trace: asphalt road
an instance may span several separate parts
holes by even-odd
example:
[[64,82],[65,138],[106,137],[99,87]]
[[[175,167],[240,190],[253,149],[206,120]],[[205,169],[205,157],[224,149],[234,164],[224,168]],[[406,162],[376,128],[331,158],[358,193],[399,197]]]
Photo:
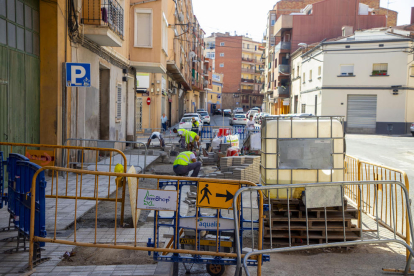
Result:
[[215,115],[211,117],[211,123],[210,121],[211,126],[229,126],[229,118],[232,118],[227,116],[223,117],[222,115]]
[[[347,154],[358,158],[362,161],[367,161],[378,164],[405,171],[409,179],[410,187],[410,199],[414,198],[414,139],[411,135],[399,136],[366,135],[347,134],[346,137]],[[412,209],[414,211],[413,206]]]

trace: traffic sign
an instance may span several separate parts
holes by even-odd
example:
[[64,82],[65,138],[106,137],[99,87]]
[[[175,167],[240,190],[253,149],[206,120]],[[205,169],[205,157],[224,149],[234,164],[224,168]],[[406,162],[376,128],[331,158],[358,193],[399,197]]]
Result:
[[151,104],[151,99],[149,96],[146,101],[148,106],[149,105]]
[[91,67],[90,63],[66,63],[66,86],[69,87],[90,87],[91,85]]
[[234,195],[240,187],[240,184],[227,184],[219,183],[199,182],[198,185],[197,203],[197,207],[202,207],[222,209],[232,209],[233,203],[233,199]]

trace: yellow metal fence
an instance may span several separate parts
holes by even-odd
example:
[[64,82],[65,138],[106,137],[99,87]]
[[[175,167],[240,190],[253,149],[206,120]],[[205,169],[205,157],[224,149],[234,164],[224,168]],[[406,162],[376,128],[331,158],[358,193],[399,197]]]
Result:
[[[396,235],[405,240],[407,244],[410,244],[410,237],[408,219],[408,214],[404,194],[402,189],[395,186],[392,188],[388,185],[379,184],[375,185],[362,186],[360,191],[357,185],[345,187],[345,194],[361,211],[375,220],[384,227],[392,231],[396,230]],[[376,164],[365,161],[362,161],[355,157],[347,155],[345,157],[345,164],[344,181],[397,181],[403,183],[409,192],[409,182],[406,172],[389,167]],[[358,226],[361,227],[361,218],[358,216]],[[407,257],[409,252],[407,250]]]

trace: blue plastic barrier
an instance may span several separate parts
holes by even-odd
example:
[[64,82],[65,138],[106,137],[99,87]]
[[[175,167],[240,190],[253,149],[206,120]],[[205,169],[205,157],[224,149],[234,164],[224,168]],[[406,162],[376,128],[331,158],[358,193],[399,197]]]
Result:
[[[155,261],[175,262],[186,263],[212,264],[229,265],[237,265],[237,258],[220,257],[196,255],[178,254],[179,253],[164,255],[158,252],[153,252],[153,257]],[[180,216],[181,205],[179,203],[177,213],[176,211],[172,217],[166,217],[159,214],[162,212],[155,212],[157,213],[154,217],[154,236],[156,239],[152,242],[150,238],[146,246],[151,247],[157,246],[157,248],[161,247],[160,240],[160,228],[162,227],[173,228],[174,233],[172,237],[176,237],[179,241],[179,231],[180,227],[176,227],[177,224],[180,225],[180,219],[186,218],[192,218],[196,219],[196,215],[188,216]],[[179,189],[177,189],[177,180],[172,181],[159,181],[159,187],[160,189],[166,186],[174,186],[179,193],[178,200],[180,203],[182,197],[186,197],[188,195],[182,193],[182,186],[193,186],[197,187],[198,183],[197,181],[180,181]],[[243,208],[240,208],[240,242],[242,247],[243,241],[243,232],[252,230],[250,225],[251,220],[247,219],[243,216]],[[204,218],[224,218],[220,209],[216,210],[216,214],[213,216],[206,216],[201,214],[199,206],[197,209],[198,215],[198,219],[201,220]],[[219,230],[217,234],[221,237],[224,233],[230,233],[233,230]],[[247,265],[254,266],[258,265],[256,260],[249,260]],[[263,255],[262,261],[269,261],[270,259],[269,255]],[[197,230],[199,237],[201,232],[205,230]],[[243,200],[240,196],[241,205],[243,206]],[[258,220],[253,220],[253,223],[258,223]],[[219,242],[219,251],[221,251],[221,247]],[[252,228],[257,231],[258,227]],[[216,231],[208,231],[215,233]],[[201,245],[197,244],[197,248]]]
[[[26,161],[17,161],[16,172],[15,176],[16,182],[15,200],[16,206],[16,211],[18,208],[19,219],[17,222],[15,218],[15,224],[18,229],[22,231],[29,237],[30,226],[31,206],[31,190],[33,177],[37,170],[42,168],[36,164]],[[45,193],[46,183],[43,170],[36,178],[35,216],[34,236],[46,237],[45,216]],[[45,243],[40,243],[41,248]]]
[[18,195],[16,191],[16,187],[15,178],[17,167],[17,162],[20,161],[28,161],[30,160],[23,155],[14,153],[10,153],[8,158],[7,159],[8,184],[8,210],[11,215],[15,217],[14,220],[19,219],[19,211],[16,207],[16,198]]
[[0,209],[3,208],[3,202],[6,198],[4,192],[4,171],[3,156],[3,152],[0,152]]
[[[8,211],[13,216],[13,220],[16,228],[27,237],[29,236],[30,227],[31,205],[31,190],[33,177],[37,170],[41,169],[41,167],[28,161],[30,160],[21,154],[10,153],[7,161],[8,183]],[[45,190],[46,184],[44,172],[41,172],[36,179],[35,228],[34,227],[35,236],[46,237],[45,216]],[[40,247],[44,247],[44,243],[40,243]]]

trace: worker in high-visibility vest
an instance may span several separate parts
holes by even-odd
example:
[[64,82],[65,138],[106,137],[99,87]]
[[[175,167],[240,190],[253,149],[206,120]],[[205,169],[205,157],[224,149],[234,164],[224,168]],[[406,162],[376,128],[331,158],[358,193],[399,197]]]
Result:
[[192,119],[192,127],[191,131],[195,132],[195,134],[196,132],[198,136],[199,132],[199,123],[195,118],[194,116]]
[[178,133],[179,137],[180,135],[180,140],[179,140],[181,147],[181,148],[185,148],[185,138],[189,131],[185,129],[182,128],[177,130],[175,127],[173,130],[174,133]]
[[196,142],[199,149],[200,147],[200,138],[197,133],[193,132],[194,131],[189,131],[186,136],[185,139],[186,137],[187,150],[192,150],[195,148],[195,144]]
[[176,158],[173,164],[173,169],[177,176],[187,176],[190,171],[194,171],[193,172],[190,177],[197,177],[199,173],[202,163],[197,161],[195,153],[190,151],[186,151],[181,153],[180,153]]

